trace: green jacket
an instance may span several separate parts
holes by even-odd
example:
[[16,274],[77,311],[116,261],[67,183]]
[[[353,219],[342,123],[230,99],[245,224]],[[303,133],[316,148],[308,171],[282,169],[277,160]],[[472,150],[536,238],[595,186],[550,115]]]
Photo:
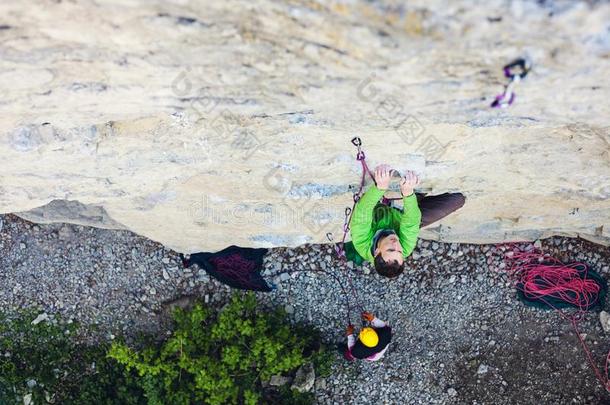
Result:
[[378,229],[394,229],[399,238],[405,258],[409,256],[415,248],[420,227],[421,214],[415,193],[403,198],[404,207],[402,212],[386,205],[380,205],[376,208],[378,202],[384,196],[384,191],[372,185],[356,204],[350,224],[352,240],[355,250],[366,260],[374,264],[374,258],[371,251],[374,235]]

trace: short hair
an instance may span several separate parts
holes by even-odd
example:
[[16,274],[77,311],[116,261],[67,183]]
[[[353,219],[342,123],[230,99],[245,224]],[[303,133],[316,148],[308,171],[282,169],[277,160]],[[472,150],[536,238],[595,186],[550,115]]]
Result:
[[389,262],[384,260],[381,253],[380,253],[375,257],[374,262],[375,268],[378,274],[390,278],[396,277],[402,273],[404,269],[404,263],[400,264],[397,260],[394,260]]

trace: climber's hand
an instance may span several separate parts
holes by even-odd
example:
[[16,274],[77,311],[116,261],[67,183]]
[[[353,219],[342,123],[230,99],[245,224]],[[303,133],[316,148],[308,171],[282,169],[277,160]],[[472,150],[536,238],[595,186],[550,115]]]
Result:
[[386,164],[383,164],[376,167],[374,176],[377,188],[381,190],[387,190],[390,184],[391,178],[391,172],[392,170],[390,166]]
[[372,313],[368,312],[363,312],[361,315],[363,319],[369,322],[372,322],[375,317]]
[[352,335],[354,332],[354,326],[350,324],[350,325],[347,326],[346,331],[346,336]]
[[406,175],[401,179],[400,186],[401,194],[404,196],[408,196],[412,194],[414,189],[420,182],[419,178],[415,172],[411,171],[407,171]]

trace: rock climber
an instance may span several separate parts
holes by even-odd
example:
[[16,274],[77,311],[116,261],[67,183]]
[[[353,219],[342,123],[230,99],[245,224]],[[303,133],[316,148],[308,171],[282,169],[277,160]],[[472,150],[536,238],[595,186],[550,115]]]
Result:
[[376,361],[382,358],[387,349],[392,337],[391,330],[387,323],[377,318],[372,314],[368,312],[362,312],[362,319],[369,322],[371,326],[363,327],[360,332],[357,339],[354,337],[354,326],[349,324],[346,330],[347,338],[347,349],[344,353],[345,358],[349,360],[360,359],[364,359],[370,361]]
[[415,193],[414,189],[419,183],[419,176],[414,171],[407,171],[400,181],[400,190],[402,197],[403,206],[402,210],[380,202],[389,187],[392,178],[393,170],[389,165],[383,164],[376,167],[374,174],[374,183],[358,201],[355,206],[351,221],[351,237],[352,241],[345,244],[345,249],[347,258],[359,264],[364,260],[374,264],[376,270],[380,275],[388,277],[396,277],[404,271],[404,259],[412,253],[416,245],[419,233],[419,229],[443,218],[463,206],[465,202],[465,196],[460,193],[447,193],[431,196]]

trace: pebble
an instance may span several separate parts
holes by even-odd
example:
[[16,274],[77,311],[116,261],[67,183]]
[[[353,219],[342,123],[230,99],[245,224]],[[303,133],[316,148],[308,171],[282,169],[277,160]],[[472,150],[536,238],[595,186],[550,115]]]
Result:
[[168,273],[165,269],[162,269],[162,276],[164,280],[169,280],[170,277]]
[[478,366],[477,373],[477,374],[481,375],[485,374],[489,371],[489,367],[486,365],[482,364]]
[[452,397],[454,397],[458,395],[457,390],[454,389],[454,388],[450,388],[447,390],[447,394]]
[[44,321],[48,321],[49,319],[49,315],[45,313],[41,313],[43,314],[39,314],[31,323],[33,325],[37,325],[42,322]]

